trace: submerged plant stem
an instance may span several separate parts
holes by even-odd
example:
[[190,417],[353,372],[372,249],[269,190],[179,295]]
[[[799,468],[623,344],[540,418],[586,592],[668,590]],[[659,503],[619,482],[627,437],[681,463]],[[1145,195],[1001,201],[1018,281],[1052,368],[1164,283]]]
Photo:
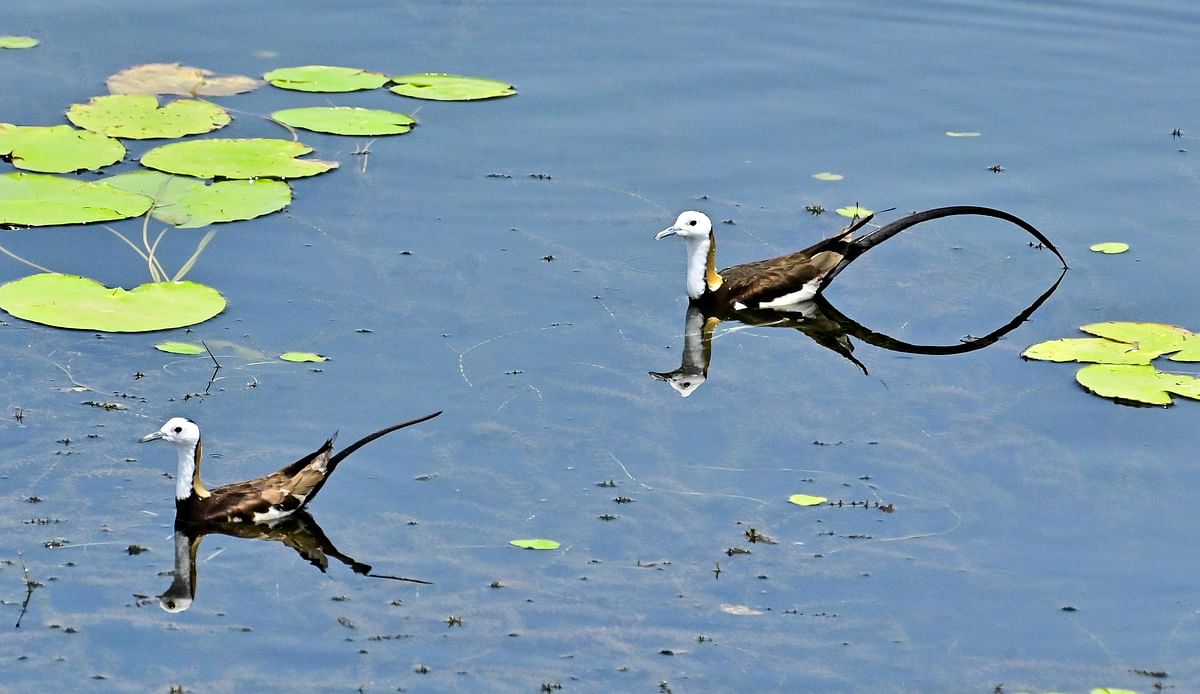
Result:
[[201,254],[216,234],[216,230],[209,229],[199,243],[193,253],[174,276],[171,280],[177,282],[182,280],[198,260]]
[[17,261],[25,264],[47,273],[53,273],[54,271],[24,258],[10,251],[4,247],[0,245],[0,253],[2,253]]

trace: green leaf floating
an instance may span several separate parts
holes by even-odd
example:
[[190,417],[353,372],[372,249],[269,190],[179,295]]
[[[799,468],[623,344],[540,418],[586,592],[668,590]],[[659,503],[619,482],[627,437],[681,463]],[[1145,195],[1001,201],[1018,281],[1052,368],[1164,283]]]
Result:
[[828,500],[826,497],[803,494],[794,494],[788,497],[789,503],[802,506],[814,506],[826,503]]
[[107,287],[89,278],[51,273],[28,276],[0,286],[0,307],[13,316],[33,322],[56,327],[111,332],[144,332],[189,326],[208,320],[223,311],[226,305],[224,297],[214,289],[194,282],[171,282],[143,284],[131,290]]
[[0,224],[31,226],[43,226],[108,221],[139,216],[149,210],[153,203],[152,198],[101,183],[43,174],[10,173],[0,175]]
[[389,81],[386,75],[355,68],[317,65],[281,68],[267,72],[263,77],[274,86],[285,89],[309,92],[348,92],[381,87]]
[[1173,404],[1171,393],[1187,398],[1200,400],[1200,379],[1185,375],[1163,373],[1151,365],[1126,365],[1098,364],[1081,368],[1076,375],[1077,382],[1090,391],[1103,397],[1129,402],[1165,406]]
[[813,178],[818,180],[831,182],[834,181],[839,181],[844,179],[844,175],[830,172],[820,172],[812,175]]
[[246,179],[263,177],[278,178],[292,178],[316,175],[337,167],[338,163],[318,160],[304,160],[296,158],[313,150],[299,142],[279,139],[258,138],[254,139],[208,139],[169,144],[152,149],[142,157],[141,163],[149,168],[201,178],[220,178]]
[[155,349],[168,353],[186,355],[199,355],[207,352],[203,345],[192,343],[176,341],[167,341],[155,345]]
[[37,38],[26,36],[21,36],[5,35],[0,37],[0,48],[7,49],[25,49],[37,46],[39,42]]
[[1176,325],[1146,322],[1113,322],[1091,323],[1080,327],[1086,333],[1135,346],[1142,350],[1150,350],[1168,353],[1180,350],[1193,335],[1191,331]]
[[160,107],[156,96],[147,94],[121,94],[95,97],[86,104],[74,104],[67,110],[67,118],[76,125],[87,130],[111,136],[132,139],[175,138],[214,131],[230,123],[232,119],[223,108],[210,102],[191,99],[180,99]]
[[1164,352],[1150,349],[1141,349],[1129,344],[1101,338],[1066,338],[1035,344],[1025,350],[1020,356],[1029,359],[1059,362],[1073,361],[1106,364],[1148,364]]
[[288,126],[318,132],[356,136],[378,136],[408,133],[416,123],[415,119],[405,114],[386,110],[345,107],[311,107],[282,110],[271,114],[273,119]]
[[397,83],[389,90],[400,95],[429,100],[460,101],[489,99],[509,96],[517,93],[514,86],[496,80],[443,73],[418,73],[391,77],[391,81]]
[[102,179],[108,185],[154,197],[155,205],[152,214],[155,218],[182,228],[199,228],[215,223],[246,220],[281,210],[291,202],[291,188],[286,182],[272,179],[229,180],[208,184],[197,178],[174,176],[156,171],[143,170]]
[[560,548],[560,543],[556,541],[547,539],[519,539],[515,540],[511,540],[509,544],[523,549],[542,550],[552,550]]
[[103,135],[73,128],[67,125],[51,126],[20,126],[0,122],[0,155],[10,155],[13,165],[20,169],[49,173],[63,173],[101,168],[119,161],[125,156],[125,147],[119,141]]
[[1091,245],[1088,250],[1105,254],[1119,254],[1128,251],[1130,247],[1129,244],[1122,242],[1104,242]]
[[838,208],[835,211],[840,215],[850,218],[862,218],[874,214],[872,211],[857,205]]
[[329,361],[328,357],[319,354],[308,352],[293,352],[284,352],[279,357],[281,360],[300,363],[307,362],[322,362]]

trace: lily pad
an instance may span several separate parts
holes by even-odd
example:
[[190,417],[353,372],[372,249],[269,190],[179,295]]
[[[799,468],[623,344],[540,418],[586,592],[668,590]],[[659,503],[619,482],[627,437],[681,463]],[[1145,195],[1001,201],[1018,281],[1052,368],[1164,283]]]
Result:
[[0,224],[28,226],[44,226],[116,220],[139,216],[149,210],[154,203],[150,197],[97,182],[87,182],[76,179],[42,174],[10,173],[0,175]]
[[839,181],[844,179],[844,175],[828,172],[821,172],[811,176],[815,179],[823,181]]
[[1200,379],[1187,375],[1163,373],[1151,365],[1128,365],[1098,364],[1081,368],[1076,375],[1077,382],[1090,391],[1100,396],[1126,402],[1165,406],[1174,404],[1170,394],[1200,400]]
[[328,357],[318,354],[310,352],[297,352],[293,351],[284,353],[278,356],[281,360],[300,363],[307,362],[322,362],[329,361]]
[[267,72],[263,77],[274,86],[285,89],[309,92],[348,92],[381,87],[389,81],[387,76],[381,73],[370,72],[357,68],[317,65],[281,68]]
[[416,123],[415,119],[405,114],[386,110],[345,107],[310,107],[283,110],[270,114],[273,119],[288,126],[312,131],[342,135],[363,136],[378,136],[408,133]]
[[107,184],[152,197],[156,201],[152,214],[155,218],[182,228],[198,228],[217,223],[251,219],[281,210],[291,202],[291,188],[286,182],[271,179],[229,180],[208,184],[199,179],[177,176],[147,170],[114,176],[103,180]]
[[207,352],[203,345],[192,343],[177,341],[167,341],[155,345],[155,349],[168,353],[186,355],[196,355],[203,354]]
[[972,138],[981,136],[981,132],[969,131],[946,131],[945,134],[947,137],[958,138]]
[[144,332],[189,326],[206,321],[223,311],[226,305],[224,297],[214,289],[194,282],[168,282],[143,284],[131,290],[107,287],[96,281],[85,277],[43,272],[0,285],[0,307],[13,316],[33,322],[56,327],[107,332]]
[[850,218],[863,218],[874,214],[872,211],[857,205],[837,208],[836,211],[839,215]]
[[254,139],[208,139],[169,144],[155,148],[144,154],[140,162],[145,166],[167,172],[203,178],[217,177],[239,179],[266,177],[279,178],[305,177],[322,173],[337,167],[338,163],[312,159],[302,160],[297,158],[313,150],[299,142],[279,139],[258,138]]
[[1080,329],[1087,333],[1112,340],[1134,345],[1143,350],[1154,350],[1164,353],[1174,352],[1182,348],[1188,340],[1194,336],[1192,332],[1179,326],[1169,324],[1146,322],[1119,322],[1113,321],[1083,325]]
[[192,99],[180,99],[160,107],[156,96],[145,94],[121,94],[95,97],[86,104],[74,104],[67,110],[67,118],[76,125],[87,130],[115,137],[136,139],[175,138],[214,131],[231,123],[231,118],[223,108],[210,102]]
[[1073,361],[1106,364],[1145,365],[1165,352],[1159,350],[1143,348],[1126,343],[1100,338],[1066,338],[1039,343],[1031,346],[1022,353],[1022,357],[1029,359],[1059,362]]
[[803,494],[794,494],[788,497],[789,503],[802,506],[814,506],[826,503],[828,500],[826,497]]
[[507,83],[489,79],[442,73],[419,73],[395,76],[390,79],[397,84],[389,90],[400,95],[429,100],[460,101],[498,98],[516,94],[516,88]]
[[1089,247],[1090,251],[1106,254],[1120,254],[1128,251],[1130,247],[1129,244],[1122,242],[1104,242],[1095,244]]
[[33,37],[26,36],[0,35],[0,48],[7,49],[25,49],[34,47],[39,44],[39,40]]
[[21,169],[47,173],[64,173],[100,168],[120,161],[126,154],[125,146],[117,140],[96,133],[76,129],[66,125],[52,126],[20,126],[0,122],[0,155],[9,155],[14,166]]
[[261,80],[242,75],[217,75],[205,69],[173,63],[150,63],[127,68],[108,77],[106,83],[111,94],[167,94],[185,96],[218,96],[231,95],[250,91],[262,85]]
[[557,549],[561,546],[559,542],[547,539],[519,539],[515,540],[511,540],[510,544],[519,548],[537,550],[552,550]]

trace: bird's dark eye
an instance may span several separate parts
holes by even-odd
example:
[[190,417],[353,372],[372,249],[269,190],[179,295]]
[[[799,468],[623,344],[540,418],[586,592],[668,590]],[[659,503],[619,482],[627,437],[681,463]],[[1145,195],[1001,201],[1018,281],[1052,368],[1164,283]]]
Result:
[[695,220],[690,220],[688,223],[689,226],[695,226],[697,223],[697,221]]
[[182,427],[178,426],[173,429],[174,433],[178,434],[182,432]]

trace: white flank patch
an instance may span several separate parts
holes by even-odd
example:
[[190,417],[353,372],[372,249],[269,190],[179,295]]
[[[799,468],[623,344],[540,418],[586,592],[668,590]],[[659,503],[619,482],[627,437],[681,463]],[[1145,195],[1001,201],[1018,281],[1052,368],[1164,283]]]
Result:
[[766,309],[776,309],[793,306],[797,304],[811,300],[817,294],[817,290],[820,280],[814,280],[805,284],[802,289],[781,296],[769,301],[759,303],[759,308]]
[[293,513],[295,509],[286,511],[280,509],[276,506],[271,506],[268,511],[254,514],[252,520],[257,523],[267,523],[287,517]]

